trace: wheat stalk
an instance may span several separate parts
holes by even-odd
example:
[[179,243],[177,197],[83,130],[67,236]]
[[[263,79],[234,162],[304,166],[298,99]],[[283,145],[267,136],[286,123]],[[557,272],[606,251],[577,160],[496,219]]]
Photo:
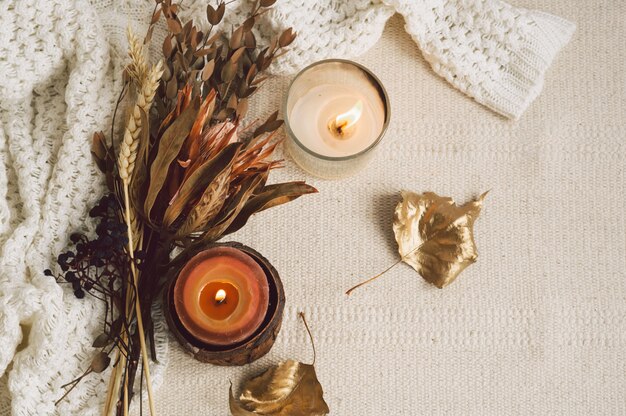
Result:
[[127,36],[129,47],[128,52],[131,62],[126,68],[127,72],[134,81],[140,86],[146,76],[148,69],[143,49],[143,43],[140,39],[136,37],[130,26],[128,26],[127,32]]
[[215,217],[224,204],[226,194],[228,190],[231,171],[231,167],[229,167],[215,178],[207,189],[205,190],[200,199],[188,215],[185,222],[178,231],[178,235],[182,236],[199,230]]
[[160,61],[150,69],[145,79],[141,84],[137,98],[124,132],[123,140],[121,144],[118,159],[119,176],[124,181],[129,181],[134,169],[139,143],[139,137],[141,129],[141,113],[148,115],[163,71],[161,62]]
[[[142,125],[142,113],[148,115],[163,71],[161,61],[148,70],[143,53],[143,46],[129,27],[128,31],[130,64],[127,68],[129,74],[135,79],[138,90],[137,97],[125,129],[118,157],[118,173],[123,185],[124,217],[127,226],[128,242],[128,253],[131,260],[130,267],[133,282],[129,281],[126,300],[126,315],[132,315],[131,294],[134,288],[135,298],[134,307],[135,311],[145,378],[151,416],[156,414],[154,404],[143,322],[139,297],[137,292],[138,284],[138,273],[134,260],[134,251],[141,235],[141,225],[134,210],[130,207],[129,187],[135,165],[140,139],[141,129],[148,127]],[[127,357],[118,350],[119,363],[115,368],[105,406],[105,416],[114,408],[115,392],[119,391],[123,372],[126,367]],[[125,377],[123,399],[124,415],[128,409],[128,381]],[[125,331],[121,337],[128,340],[128,335]],[[139,237],[136,241],[135,236]]]

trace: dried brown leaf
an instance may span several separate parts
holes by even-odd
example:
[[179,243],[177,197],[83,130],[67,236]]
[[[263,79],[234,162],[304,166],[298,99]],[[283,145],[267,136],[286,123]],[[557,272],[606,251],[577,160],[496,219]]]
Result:
[[216,25],[219,24],[220,20],[217,11],[213,6],[209,5],[207,5],[207,18],[208,22],[212,25]]
[[441,197],[431,192],[420,194],[409,192],[402,192],[402,201],[396,206],[393,228],[402,260],[416,270],[424,279],[440,288],[449,284],[467,267],[476,261],[478,255],[473,235],[473,225],[480,213],[486,192],[477,199],[458,207],[450,197]]
[[221,2],[218,6],[217,10],[217,14],[219,21],[221,21],[225,13],[225,8],[226,4],[223,2]]
[[285,47],[292,43],[296,36],[296,34],[294,33],[292,28],[291,27],[287,29],[280,35],[278,43],[280,47]]
[[159,141],[157,154],[150,167],[149,187],[146,196],[144,206],[144,215],[149,218],[154,203],[165,182],[169,169],[170,164],[175,160],[187,136],[193,125],[200,106],[200,99],[195,99],[174,121],[170,126],[163,134]]
[[270,7],[274,5],[276,1],[277,0],[261,0],[260,2],[260,6],[263,7]]
[[149,27],[143,42],[144,44],[148,44],[151,42],[152,36],[154,29],[154,27],[156,26],[152,25]]
[[92,138],[92,142],[91,153],[98,167],[103,173],[106,172],[106,160],[108,153],[108,148],[106,144],[106,140],[103,132],[95,132]]
[[96,373],[100,373],[106,369],[109,365],[112,359],[104,352],[100,352],[95,355],[90,366],[90,370]]
[[246,179],[234,196],[230,197],[224,208],[220,212],[214,226],[202,235],[202,242],[208,242],[215,241],[221,237],[242,210],[249,199],[260,184],[265,182],[269,172],[264,172]]
[[221,74],[222,81],[225,83],[228,83],[232,81],[235,77],[237,73],[237,68],[236,64],[231,61],[227,61],[222,69]]
[[243,27],[238,27],[232,34],[230,38],[229,45],[232,50],[234,50],[240,48],[242,44],[243,34]]
[[252,215],[259,212],[294,200],[305,194],[317,193],[317,189],[303,182],[289,182],[285,183],[275,184],[266,186],[258,193],[250,199],[230,226],[224,233],[225,235],[235,232],[244,226]]
[[92,345],[92,347],[97,348],[102,348],[110,344],[111,343],[111,339],[109,335],[105,333],[102,333],[95,339]]
[[181,25],[180,21],[174,18],[168,18],[167,20],[167,24],[168,28],[173,34],[177,34],[181,33],[182,29],[182,25]]
[[278,112],[279,111],[275,111],[267,120],[254,131],[253,136],[256,137],[262,134],[270,132],[276,130],[283,124],[283,120],[277,120]]
[[241,57],[246,48],[245,47],[241,47],[235,51],[232,55],[230,59],[233,63],[236,63]]
[[227,104],[227,108],[231,108],[234,110],[236,110],[238,106],[238,100],[236,95],[234,93],[229,99]]
[[210,78],[214,71],[215,67],[215,60],[213,59],[206,63],[202,71],[202,81],[206,81]]
[[248,99],[244,98],[242,98],[237,105],[237,110],[236,108],[237,115],[239,119],[243,119],[246,115],[248,111]]
[[177,97],[178,91],[178,83],[175,77],[174,77],[168,81],[166,88],[166,97],[171,100],[175,99]]
[[247,88],[243,93],[238,94],[239,98],[246,98],[250,96],[256,91],[258,87],[249,87],[251,88]]
[[256,17],[255,16],[251,16],[247,18],[242,25],[243,29],[245,32],[249,32],[254,26],[256,19]]
[[208,223],[218,214],[226,199],[229,187],[229,183],[231,167],[229,166],[216,177],[205,190],[200,199],[190,212],[182,226],[177,230],[176,237],[181,238],[195,232],[200,231],[205,228]]
[[201,196],[207,187],[215,178],[219,174],[231,165],[238,152],[241,147],[241,143],[234,143],[229,145],[216,156],[205,163],[196,170],[191,175],[182,185],[176,196],[167,208],[163,217],[163,225],[167,227],[173,223],[183,211],[190,201]]
[[157,23],[160,18],[162,11],[162,9],[161,8],[157,8],[152,16],[151,20],[150,25],[153,25]]
[[169,36],[166,36],[163,42],[162,51],[165,59],[168,60],[170,59],[174,50],[172,43],[172,39],[171,35],[167,35]]

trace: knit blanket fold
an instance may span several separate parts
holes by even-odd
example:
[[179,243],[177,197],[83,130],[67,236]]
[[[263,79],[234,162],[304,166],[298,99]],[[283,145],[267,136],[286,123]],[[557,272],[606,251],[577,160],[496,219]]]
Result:
[[[53,404],[62,394],[61,386],[83,372],[93,357],[92,341],[99,332],[103,307],[96,299],[74,299],[70,288],[62,287],[41,272],[53,266],[56,254],[62,251],[72,230],[84,229],[87,211],[104,191],[102,179],[91,162],[89,144],[92,133],[109,125],[116,96],[121,86],[121,68],[125,60],[125,28],[131,23],[139,34],[145,30],[154,4],[146,0],[23,0],[6,5],[0,20],[0,415],[100,415],[108,373],[88,376],[58,407]],[[277,9],[263,16],[259,40],[290,26],[299,33],[291,51],[271,69],[278,74],[293,74],[313,61],[333,57],[349,58],[361,55],[378,41],[387,20],[396,12],[404,16],[406,28],[435,72],[476,101],[507,118],[518,119],[541,91],[545,72],[574,31],[574,24],[546,13],[516,8],[498,0],[386,0],[318,1],[279,1]],[[186,0],[180,16],[206,23],[205,0]],[[156,385],[161,382],[167,357],[166,329],[157,327],[160,363],[153,372]],[[225,21],[226,28],[244,18],[251,2],[231,1]],[[153,55],[157,56],[163,32],[154,32]]]

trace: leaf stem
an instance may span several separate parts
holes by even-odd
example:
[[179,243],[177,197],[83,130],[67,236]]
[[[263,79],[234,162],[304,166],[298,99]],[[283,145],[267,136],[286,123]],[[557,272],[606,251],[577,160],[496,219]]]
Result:
[[313,337],[306,320],[303,312],[300,312],[299,315],[303,322],[309,336],[313,351],[313,361],[312,365],[315,365],[316,359],[316,351],[314,342]]
[[146,385],[147,389],[149,406],[151,415],[156,415],[153,397],[152,386],[149,367],[143,322],[139,297],[137,292],[138,288],[138,273],[134,259],[134,255],[133,232],[131,224],[129,189],[129,184],[127,180],[123,183],[124,192],[125,210],[128,238],[128,249],[131,260],[131,271],[133,278],[134,289],[136,293],[135,300],[135,305],[137,322],[144,374],[146,378]]
[[405,254],[400,256],[401,258],[382,272],[356,285],[351,288],[347,291],[346,290],[346,295],[350,295],[354,290],[373,281],[377,279],[383,275],[402,262],[403,262],[406,257],[407,256],[415,252],[421,248],[426,243],[422,243],[417,247],[411,250]]
[[382,272],[358,284],[346,291],[346,295],[350,295],[352,291],[379,278],[380,277],[396,266],[402,262],[402,259],[400,259],[386,269]]

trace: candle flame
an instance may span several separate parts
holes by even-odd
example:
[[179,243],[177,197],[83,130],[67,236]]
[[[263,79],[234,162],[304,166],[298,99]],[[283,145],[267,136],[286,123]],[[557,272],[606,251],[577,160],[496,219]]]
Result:
[[226,299],[226,291],[222,289],[219,289],[216,293],[215,298],[216,302],[221,303]]
[[363,103],[360,99],[352,108],[347,111],[343,113],[338,115],[332,123],[334,129],[337,133],[341,134],[351,127],[355,125],[360,118],[362,114],[363,110]]

